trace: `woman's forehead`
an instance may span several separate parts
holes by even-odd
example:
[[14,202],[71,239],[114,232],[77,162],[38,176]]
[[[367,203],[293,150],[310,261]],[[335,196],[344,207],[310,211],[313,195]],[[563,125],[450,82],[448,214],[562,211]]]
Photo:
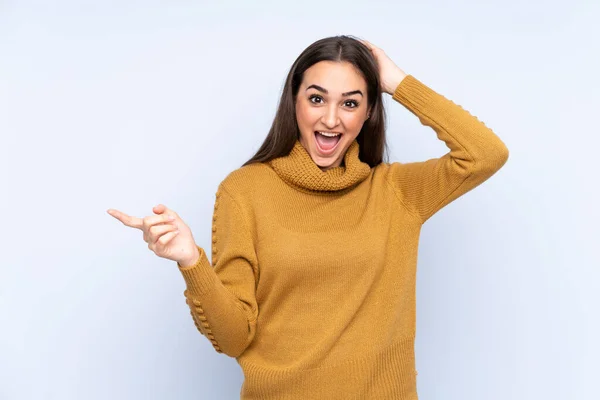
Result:
[[363,92],[366,88],[366,83],[363,77],[352,64],[345,62],[322,61],[313,65],[305,71],[303,79],[303,85],[305,88],[312,85],[316,85],[326,90],[331,94],[339,94],[359,90]]

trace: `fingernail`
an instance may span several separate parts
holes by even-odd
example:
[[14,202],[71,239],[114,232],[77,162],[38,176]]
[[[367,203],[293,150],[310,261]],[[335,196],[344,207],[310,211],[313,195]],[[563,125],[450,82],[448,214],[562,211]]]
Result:
[[172,221],[175,220],[175,217],[171,215],[172,216],[169,216],[168,220]]

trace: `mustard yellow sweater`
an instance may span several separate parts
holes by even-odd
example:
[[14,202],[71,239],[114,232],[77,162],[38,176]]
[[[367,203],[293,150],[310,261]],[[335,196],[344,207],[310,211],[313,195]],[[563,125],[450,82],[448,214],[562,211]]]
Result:
[[414,351],[416,310],[415,293],[418,242],[422,224],[443,207],[488,179],[506,163],[508,156],[507,147],[490,129],[468,112],[409,75],[396,88],[393,98],[418,117],[422,124],[431,127],[451,151],[440,158],[410,163],[382,163],[372,169],[358,158],[358,143],[354,140],[340,166],[322,173],[298,140],[289,155],[264,163],[247,165],[230,173],[219,185],[214,206],[212,233],[212,264],[200,246],[201,257],[194,266],[178,266],[187,286],[184,293],[197,329],[210,340],[216,351],[236,358],[245,375],[240,399],[417,399]]

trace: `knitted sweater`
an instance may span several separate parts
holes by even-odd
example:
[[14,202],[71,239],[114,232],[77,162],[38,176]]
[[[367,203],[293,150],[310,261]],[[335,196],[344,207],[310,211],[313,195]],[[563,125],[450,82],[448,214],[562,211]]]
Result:
[[417,399],[414,348],[416,328],[415,288],[418,244],[422,224],[443,207],[488,179],[507,162],[508,151],[503,142],[487,127],[470,113],[431,89],[409,74],[396,88],[392,98],[418,117],[423,125],[431,127],[451,151],[441,157],[421,162],[401,163],[382,163],[373,168],[359,159],[359,145],[355,140],[346,151],[343,164],[322,172],[298,140],[289,154],[266,163],[249,164],[232,172],[217,187],[212,230],[212,263],[200,246],[200,257],[194,266],[178,266],[186,284],[185,297],[197,329],[209,339],[216,351],[236,358],[244,374],[240,399]]

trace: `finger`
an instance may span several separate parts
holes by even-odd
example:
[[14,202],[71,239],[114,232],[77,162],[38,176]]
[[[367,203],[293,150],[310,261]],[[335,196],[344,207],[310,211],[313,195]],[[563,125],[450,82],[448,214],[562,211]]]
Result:
[[373,50],[375,46],[368,41],[366,40],[361,40],[362,43],[370,49]]
[[170,215],[166,214],[161,214],[159,215],[143,217],[143,228],[146,232],[147,231],[152,227],[155,225],[162,224],[170,223],[176,220],[175,216]]
[[172,239],[178,235],[180,231],[178,230],[174,231],[172,231],[165,234],[158,238],[157,243],[163,246],[167,245]]
[[153,251],[158,248],[161,248],[167,245],[173,238],[179,234],[179,231],[172,231],[162,235],[155,243],[151,242],[148,244],[148,248]]
[[171,215],[175,217],[176,219],[178,218],[178,214],[176,212],[162,204],[159,204],[153,208],[153,212],[155,212],[157,214]]
[[117,210],[113,209],[108,209],[107,213],[120,221],[125,225],[131,227],[141,229],[142,227],[142,219],[136,217],[130,216]]
[[167,207],[162,204],[156,205],[158,206],[153,207],[153,212],[157,214],[162,214],[166,212],[167,211]]
[[378,55],[376,54],[380,52],[384,53],[384,51],[378,47],[371,43],[367,41],[365,41],[366,43],[366,45],[371,51],[374,55]]
[[177,226],[173,224],[167,224],[163,225],[158,225],[151,227],[149,231],[148,232],[147,240],[145,240],[149,243],[155,243],[158,239],[159,238],[166,233],[174,230],[178,230]]

